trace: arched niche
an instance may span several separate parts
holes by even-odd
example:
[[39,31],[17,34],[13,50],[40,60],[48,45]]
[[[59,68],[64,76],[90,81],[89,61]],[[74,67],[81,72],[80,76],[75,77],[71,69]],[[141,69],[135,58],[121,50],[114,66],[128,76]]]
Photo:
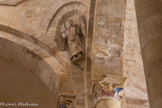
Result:
[[59,8],[53,16],[49,23],[46,31],[48,36],[53,39],[55,38],[55,35],[57,35],[57,32],[63,24],[65,20],[69,19],[74,20],[75,23],[79,23],[79,20],[83,20],[85,24],[86,23],[88,22],[86,21],[88,16],[87,15],[88,13],[87,6],[80,2],[69,2],[67,3],[66,3]]
[[[46,30],[46,32],[47,36],[51,38],[56,45],[58,49],[56,52],[56,56],[57,54],[61,59],[60,63],[61,62],[68,72],[69,75],[72,81],[71,84],[72,85],[68,84],[73,88],[74,92],[72,93],[70,93],[70,95],[75,95],[76,97],[76,101],[75,99],[76,105],[77,105],[81,107],[85,107],[85,91],[84,93],[85,87],[85,75],[84,77],[85,71],[84,72],[85,66],[85,62],[86,60],[82,60],[80,63],[76,64],[71,63],[69,53],[68,55],[67,50],[63,51],[60,50],[57,44],[56,37],[57,36],[61,34],[59,33],[65,29],[64,24],[67,20],[72,20],[74,24],[78,25],[83,24],[85,28],[84,28],[86,31],[87,33],[88,14],[89,9],[87,3],[86,6],[83,2],[75,1],[71,1],[73,2],[68,2],[59,7],[55,13],[54,13],[52,18],[51,16],[51,19]],[[84,45],[85,49],[85,53],[86,51],[86,37],[84,41],[85,43]],[[66,93],[64,94],[68,94],[65,90]],[[86,59],[86,57],[84,58]]]
[[[65,67],[70,66],[71,64],[69,58],[69,54],[68,56],[67,51],[63,51],[59,50],[56,39],[56,36],[60,35],[60,32],[64,30],[64,25],[65,21],[70,20],[71,20],[75,23],[73,24],[80,25],[82,23],[83,26],[87,33],[88,12],[88,5],[87,7],[84,3],[76,1],[72,1],[74,2],[68,2],[59,7],[56,12],[55,12],[48,25],[46,31],[47,36],[51,38],[56,45],[56,46],[58,50],[55,52],[58,54],[58,58],[60,58],[62,63],[64,66]],[[83,41],[84,39],[84,46],[86,46],[85,43],[86,43],[84,38]]]

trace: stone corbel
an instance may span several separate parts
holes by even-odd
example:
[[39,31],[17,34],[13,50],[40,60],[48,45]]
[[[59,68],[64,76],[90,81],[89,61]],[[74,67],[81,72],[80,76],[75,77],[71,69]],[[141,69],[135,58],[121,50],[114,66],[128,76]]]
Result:
[[75,101],[76,95],[72,95],[62,94],[59,96],[59,100],[57,108],[75,108]]

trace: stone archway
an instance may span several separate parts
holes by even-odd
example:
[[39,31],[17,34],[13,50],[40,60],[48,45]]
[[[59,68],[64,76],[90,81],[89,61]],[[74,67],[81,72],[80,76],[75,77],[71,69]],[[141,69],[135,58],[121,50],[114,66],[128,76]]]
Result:
[[[49,24],[49,28],[53,27],[49,23],[53,21],[52,16],[57,13],[56,11],[60,9],[58,13],[64,16],[62,20],[66,17],[71,18],[69,17],[81,15],[82,11],[86,10],[88,15],[88,6],[89,1],[85,0],[61,1],[61,2],[56,0],[54,1],[44,2],[44,0],[40,1],[40,0],[35,1],[27,1],[17,6],[11,7],[2,7],[5,11],[9,11],[9,13],[3,15],[4,20],[1,20],[0,25],[0,38],[1,44],[0,49],[0,55],[4,56],[4,58],[8,59],[22,65],[33,72],[45,83],[47,87],[52,93],[58,97],[59,93],[65,93],[74,94],[78,96],[76,102],[80,107],[85,105],[84,99],[85,95],[84,80],[84,75],[83,68],[81,69],[76,66],[71,65],[64,52],[60,52],[56,45],[55,41],[54,41],[48,37],[48,32],[46,32]],[[18,14],[11,19],[10,18],[10,12],[14,14],[14,12]],[[71,78],[69,71],[73,70],[72,76]],[[86,16],[81,16],[81,19],[84,20]],[[61,12],[66,11],[66,14]],[[71,10],[67,10],[68,7]],[[79,80],[78,84],[76,82]],[[27,7],[31,7],[30,9]],[[85,7],[84,2],[86,5]],[[19,0],[17,1],[23,1]]]
[[[53,92],[49,90],[48,86],[34,73],[36,71],[27,69],[25,67],[18,63],[14,63],[14,61],[9,60],[5,59],[2,57],[0,57],[0,82],[1,88],[0,93],[1,107],[5,106],[12,107],[22,107],[26,106],[28,107],[32,106],[35,107],[44,108],[46,107],[51,108],[56,107],[57,101],[57,96],[53,90]],[[6,105],[10,103],[11,105]],[[5,48],[5,46],[2,47]]]
[[[1,95],[1,98],[5,100],[2,100],[7,102],[12,101],[17,101],[15,102],[22,101],[32,101],[36,100],[35,102],[41,105],[39,106],[43,108],[49,105],[49,107],[56,107],[57,103],[58,96],[61,83],[61,79],[66,79],[67,75],[64,69],[57,59],[46,50],[37,44],[33,43],[33,42],[9,32],[5,32],[4,30],[0,32],[0,48],[1,66],[1,70],[4,64],[8,70],[1,71],[1,77],[2,90],[1,90],[4,95]],[[44,95],[43,97],[43,93],[45,93]],[[3,63],[6,62],[8,63]],[[31,96],[30,94],[31,91]]]

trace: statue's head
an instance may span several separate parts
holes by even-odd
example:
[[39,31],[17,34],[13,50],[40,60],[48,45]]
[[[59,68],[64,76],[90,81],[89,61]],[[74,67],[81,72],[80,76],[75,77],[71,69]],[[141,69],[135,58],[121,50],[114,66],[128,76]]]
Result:
[[64,24],[65,28],[68,29],[73,26],[73,21],[71,20],[67,20]]

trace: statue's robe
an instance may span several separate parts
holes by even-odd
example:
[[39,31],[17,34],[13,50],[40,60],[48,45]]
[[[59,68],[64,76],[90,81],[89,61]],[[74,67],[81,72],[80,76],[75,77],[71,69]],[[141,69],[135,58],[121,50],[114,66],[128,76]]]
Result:
[[77,26],[73,26],[71,27],[63,32],[62,31],[62,35],[63,39],[67,40],[68,50],[69,53],[71,57],[71,60],[73,60],[73,57],[76,57],[78,53],[79,54],[80,53],[81,54],[82,53],[83,55],[84,50],[83,52],[83,48],[79,34],[77,31],[78,31],[77,28]]

